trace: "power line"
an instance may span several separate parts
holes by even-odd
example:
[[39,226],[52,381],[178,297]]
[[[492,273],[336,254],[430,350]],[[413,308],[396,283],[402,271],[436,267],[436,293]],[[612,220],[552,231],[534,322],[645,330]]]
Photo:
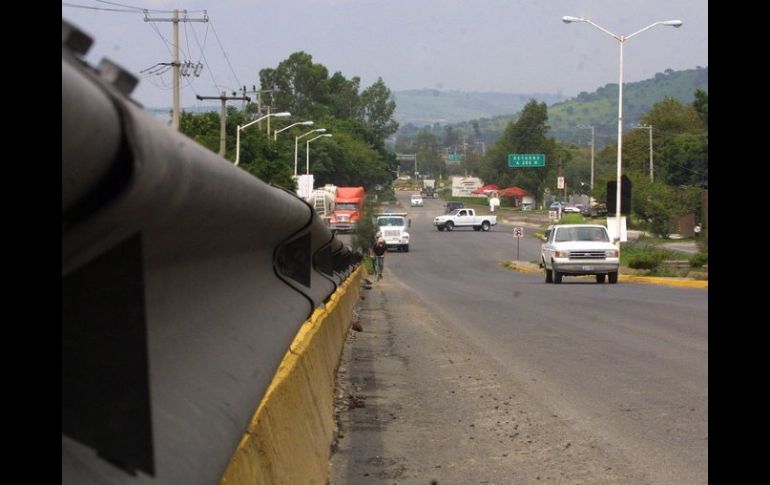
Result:
[[208,62],[205,56],[205,48],[207,40],[208,32],[208,25],[207,25],[203,44],[202,46],[198,38],[195,29],[192,29],[194,39],[199,48],[201,53],[201,57],[206,65],[208,65],[209,67],[208,71],[214,85],[214,86],[219,87],[219,85],[216,81],[214,77],[213,70],[210,66],[211,66]]
[[[162,13],[173,13],[173,10],[148,9],[146,8],[133,6],[105,0],[93,0],[100,3],[101,3],[123,7],[133,9],[137,11],[143,12]],[[183,10],[184,14],[191,13],[198,13],[205,12],[205,10],[199,10],[191,11]]]
[[232,73],[235,78],[238,85],[242,85],[240,81],[235,73],[234,69],[233,69],[226,52],[224,49],[212,22],[211,23],[211,27],[217,41],[219,45],[225,59],[227,63],[230,68]]
[[62,2],[63,7],[64,6],[76,8],[87,9],[101,11],[107,11],[125,13],[138,13],[134,10],[128,10],[120,9],[106,8],[74,4],[66,2]]

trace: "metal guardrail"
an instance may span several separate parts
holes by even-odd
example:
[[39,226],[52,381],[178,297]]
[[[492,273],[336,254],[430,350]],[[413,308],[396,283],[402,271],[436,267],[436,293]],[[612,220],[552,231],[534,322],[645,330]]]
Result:
[[63,19],[62,30],[62,483],[211,483],[217,482],[298,328],[350,274],[361,259],[331,233],[309,205],[291,193],[266,184],[143,112],[127,95],[136,80],[113,63],[104,62],[95,70],[82,60],[91,40]]

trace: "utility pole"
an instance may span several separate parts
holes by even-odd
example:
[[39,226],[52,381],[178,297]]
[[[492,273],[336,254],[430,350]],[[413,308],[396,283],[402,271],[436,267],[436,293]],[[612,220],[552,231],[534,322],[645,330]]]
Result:
[[197,100],[206,100],[217,99],[221,100],[220,121],[220,140],[219,155],[223,157],[225,156],[226,124],[226,101],[231,100],[241,100],[250,101],[250,98],[245,96],[233,96],[237,93],[235,93],[230,97],[226,96],[226,92],[223,91],[219,97],[205,96],[196,95]]
[[180,120],[180,98],[181,94],[180,79],[179,42],[179,22],[208,22],[207,14],[205,10],[202,19],[196,19],[188,18],[186,9],[183,12],[185,17],[179,18],[179,9],[174,9],[172,18],[150,18],[147,12],[145,12],[144,22],[173,22],[173,28],[173,95],[172,128],[178,132]]

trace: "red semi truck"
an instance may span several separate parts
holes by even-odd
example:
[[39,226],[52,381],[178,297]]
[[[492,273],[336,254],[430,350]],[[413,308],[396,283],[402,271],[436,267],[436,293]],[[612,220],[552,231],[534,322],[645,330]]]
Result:
[[330,229],[339,232],[347,232],[353,230],[363,215],[365,195],[365,189],[362,187],[337,187],[335,201],[335,207],[330,222]]

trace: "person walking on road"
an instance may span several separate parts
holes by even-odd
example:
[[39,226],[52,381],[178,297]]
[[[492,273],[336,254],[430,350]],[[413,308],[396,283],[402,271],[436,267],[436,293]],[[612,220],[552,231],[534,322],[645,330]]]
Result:
[[378,280],[382,280],[382,272],[384,268],[384,257],[387,252],[387,245],[383,237],[379,237],[376,243],[372,248],[372,254],[374,258],[374,267],[376,276]]

